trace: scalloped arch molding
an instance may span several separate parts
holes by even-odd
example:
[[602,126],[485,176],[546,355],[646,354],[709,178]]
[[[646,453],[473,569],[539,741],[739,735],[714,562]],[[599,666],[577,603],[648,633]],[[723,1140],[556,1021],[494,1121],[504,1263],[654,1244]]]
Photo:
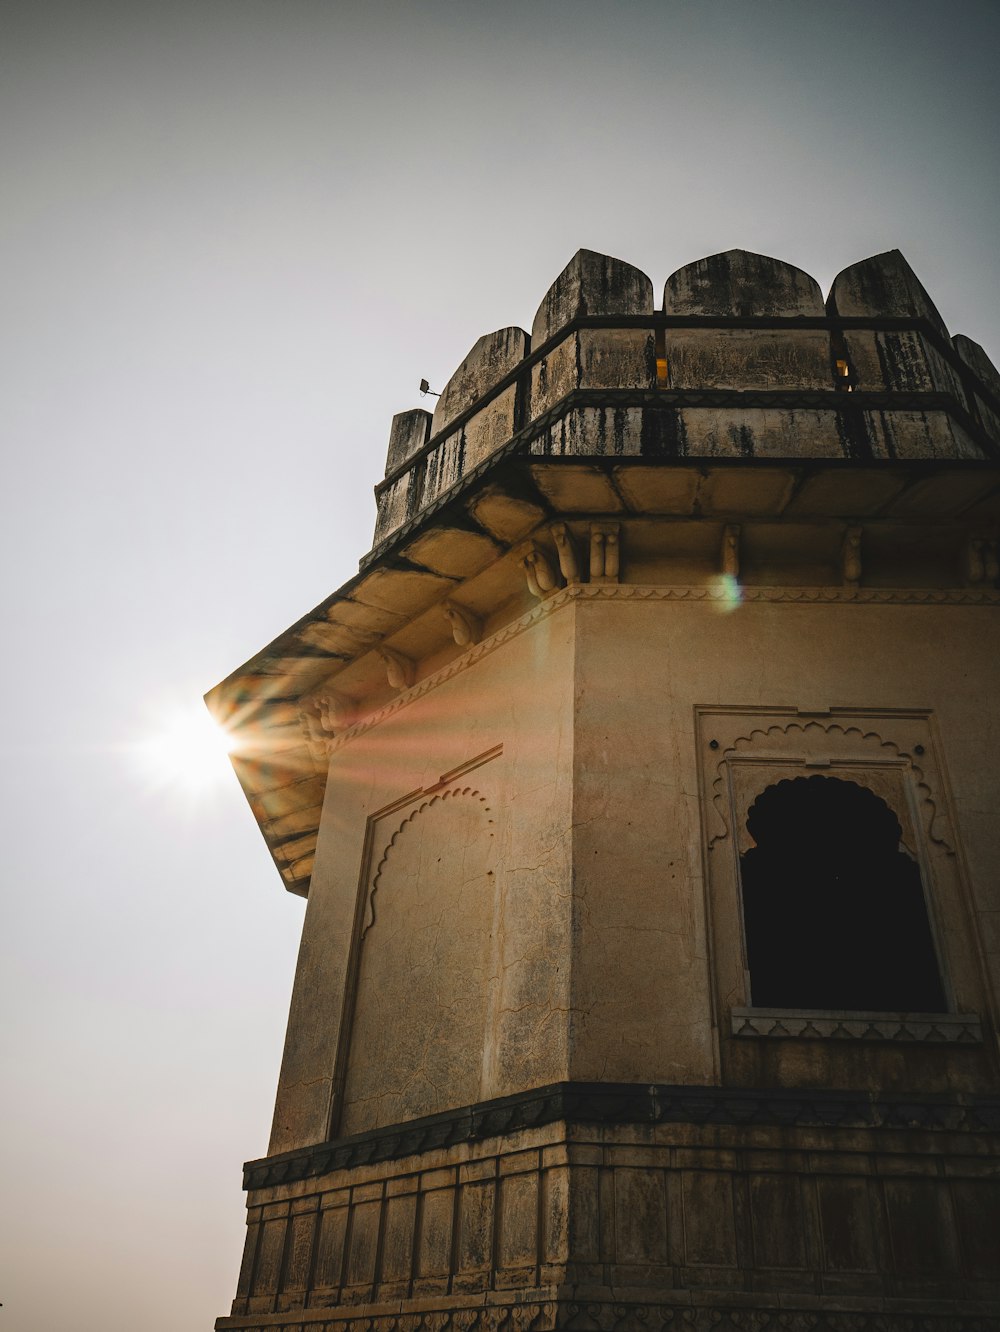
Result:
[[347,1055],[340,1132],[355,1133],[481,1100],[483,1053],[494,952],[496,891],[494,823],[486,795],[475,786],[459,782],[419,800],[397,823],[382,847],[366,898],[358,950],[357,979]]

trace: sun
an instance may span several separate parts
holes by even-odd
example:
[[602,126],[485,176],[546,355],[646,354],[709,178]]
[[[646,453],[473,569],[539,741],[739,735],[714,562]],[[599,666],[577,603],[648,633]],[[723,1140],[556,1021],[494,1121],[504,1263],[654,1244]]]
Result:
[[226,759],[234,745],[234,738],[216,723],[201,704],[193,704],[186,706],[173,706],[158,713],[154,727],[146,737],[136,742],[132,747],[138,765],[152,784],[198,794],[220,784],[232,772]]

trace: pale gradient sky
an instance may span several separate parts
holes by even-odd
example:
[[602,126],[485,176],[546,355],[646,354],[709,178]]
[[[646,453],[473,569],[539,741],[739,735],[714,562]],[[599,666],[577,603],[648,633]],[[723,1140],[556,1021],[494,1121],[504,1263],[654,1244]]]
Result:
[[232,775],[199,793],[139,773],[131,748],[348,578],[369,545],[391,414],[417,404],[420,377],[440,387],[480,333],[530,320],[549,283],[581,245],[633,262],[661,284],[678,265],[735,246],[801,265],[825,286],[845,264],[898,245],[950,324],[1000,357],[997,250],[1000,5],[969,0],[637,0],[633,3],[341,3],[319,0],[9,0],[0,5],[0,119],[4,631],[2,1022],[4,1131],[0,1137],[0,1329],[4,1332],[172,1332],[209,1327],[233,1297],[243,1232],[242,1160],[264,1153],[303,903],[286,895]]

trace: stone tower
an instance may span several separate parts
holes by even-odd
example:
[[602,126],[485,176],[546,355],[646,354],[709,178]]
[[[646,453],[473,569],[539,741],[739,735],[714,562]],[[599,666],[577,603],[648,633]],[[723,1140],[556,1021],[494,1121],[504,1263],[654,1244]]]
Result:
[[650,279],[629,264],[581,250],[545,294],[532,325],[480,337],[429,412],[394,417],[374,545],[355,577],[210,693],[211,712],[237,736],[236,770],[288,891],[309,896],[268,1156],[245,1166],[249,1229],[236,1300],[216,1328],[321,1332],[735,1332],[1000,1328],[997,997],[1000,968],[999,616],[1000,376],[978,344],[949,332],[899,252],[877,255],[840,273],[826,302],[806,272],[739,250],[691,263],[669,277],[657,312]]

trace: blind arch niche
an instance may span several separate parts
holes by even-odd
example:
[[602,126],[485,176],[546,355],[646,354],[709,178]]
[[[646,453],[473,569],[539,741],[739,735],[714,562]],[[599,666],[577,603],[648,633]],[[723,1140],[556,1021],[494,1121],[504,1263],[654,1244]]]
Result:
[[481,1099],[484,1039],[493,956],[495,885],[494,825],[485,795],[472,787],[456,787],[424,800],[403,820],[384,847],[367,892],[345,1073],[340,1134],[356,1133],[469,1104]]

